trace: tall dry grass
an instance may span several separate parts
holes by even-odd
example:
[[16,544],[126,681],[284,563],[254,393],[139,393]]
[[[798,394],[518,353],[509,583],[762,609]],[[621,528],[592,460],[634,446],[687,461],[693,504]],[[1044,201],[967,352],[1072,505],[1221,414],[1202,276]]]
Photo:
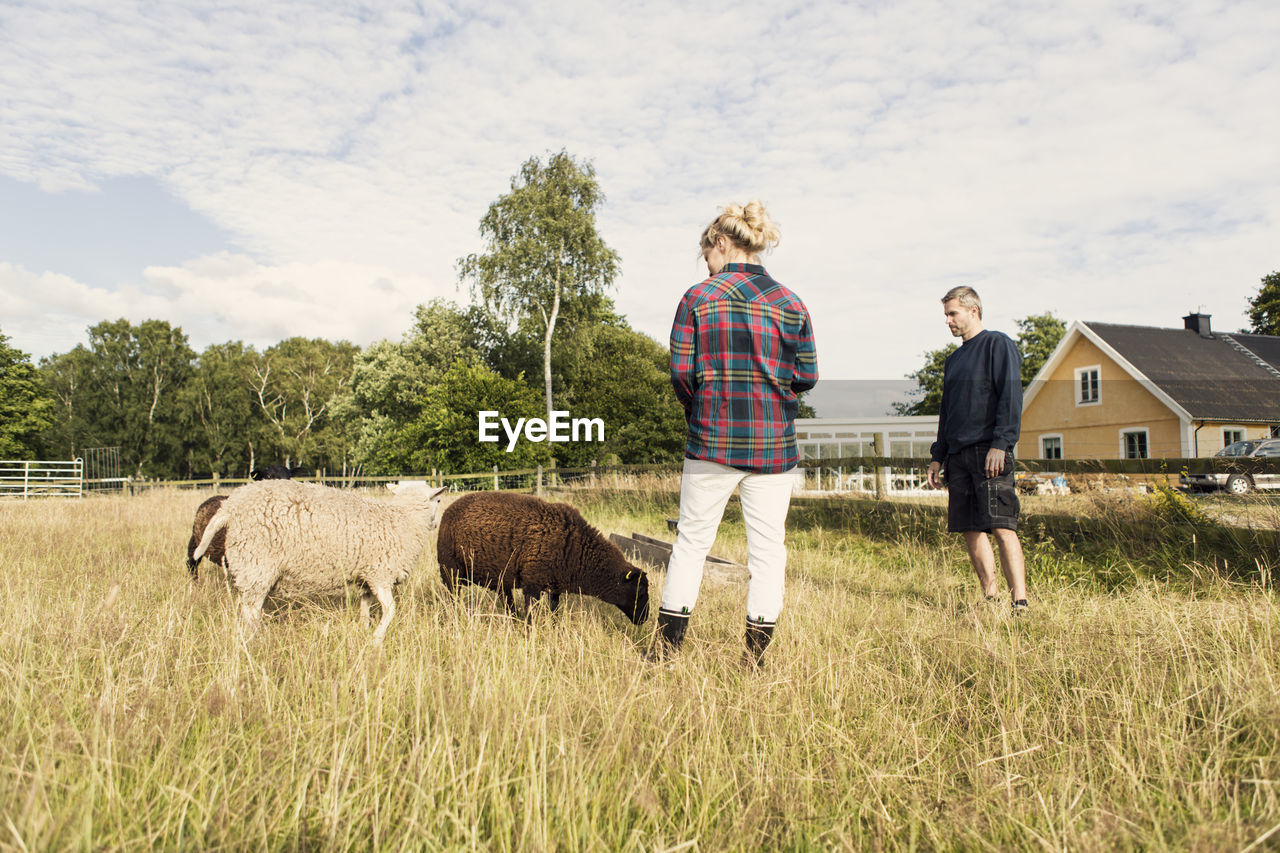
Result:
[[[168,492],[137,497],[0,505],[0,799],[0,849],[813,849],[1259,849],[1280,841],[1280,611],[1269,587],[1205,576],[1188,585],[1138,573],[1121,588],[1068,575],[1034,583],[1034,619],[1018,620],[979,599],[958,543],[919,524],[852,534],[840,515],[795,509],[786,608],[764,671],[739,666],[744,590],[735,586],[705,587],[683,656],[667,667],[643,664],[638,654],[651,637],[603,604],[573,597],[560,614],[538,613],[531,626],[506,618],[492,595],[473,589],[457,601],[444,594],[430,553],[398,593],[399,611],[383,649],[373,648],[353,600],[278,606],[250,644],[240,643],[228,590],[213,571],[193,585],[183,563],[190,518],[202,494]],[[663,535],[675,498],[667,493],[574,493],[569,497],[602,529]],[[746,556],[742,527],[732,510],[715,551],[732,559]]]

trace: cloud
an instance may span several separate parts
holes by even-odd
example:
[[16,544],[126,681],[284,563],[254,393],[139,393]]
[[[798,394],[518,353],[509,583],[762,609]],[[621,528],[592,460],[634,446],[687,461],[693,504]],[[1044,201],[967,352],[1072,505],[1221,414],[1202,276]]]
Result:
[[[1280,235],[1280,116],[1269,106],[1280,99],[1280,8],[1269,2],[1176,2],[1147,7],[1106,2],[959,4],[919,2],[804,5],[642,2],[609,9],[573,2],[551,13],[522,1],[463,11],[447,4],[269,4],[237,11],[174,2],[139,10],[121,4],[11,4],[0,10],[0,44],[7,57],[0,93],[7,110],[0,173],[53,190],[96,185],[114,176],[150,175],[234,238],[247,269],[204,273],[207,258],[148,272],[136,295],[143,303],[174,287],[167,319],[197,329],[221,309],[197,298],[202,287],[225,287],[275,325],[238,314],[209,330],[320,334],[351,340],[397,334],[428,294],[453,294],[454,260],[480,247],[475,225],[526,157],[562,147],[594,161],[608,199],[599,224],[625,263],[616,302],[637,326],[663,340],[679,293],[701,276],[695,239],[720,203],[762,197],[783,226],[783,243],[768,268],[802,295],[815,315],[822,371],[828,377],[893,379],[919,366],[919,353],[948,343],[936,298],[961,280],[983,291],[991,324],[1011,332],[1013,318],[1052,309],[1065,318],[1173,325],[1190,302],[1206,304],[1221,329],[1241,323],[1244,300],[1272,268]],[[86,305],[112,305],[112,293],[94,291]]]
[[384,268],[334,262],[263,265],[246,256],[223,253],[194,259],[180,266],[146,268],[140,284],[113,289],[88,286],[62,274],[36,273],[0,262],[0,297],[6,307],[2,328],[20,349],[42,355],[67,351],[86,341],[85,329],[103,320],[125,318],[134,323],[154,318],[182,327],[195,349],[230,340],[240,340],[262,349],[291,336],[348,340],[363,346],[380,339],[399,339],[412,323],[414,307],[436,297],[458,299],[452,282],[442,283]]
[[97,321],[131,315],[135,311],[146,311],[165,308],[159,300],[140,300],[137,291],[123,290],[115,291],[88,286],[68,276],[50,272],[36,273],[12,264],[0,262],[0,300],[5,308],[0,327],[18,349],[39,356],[68,351],[86,340],[85,329]]

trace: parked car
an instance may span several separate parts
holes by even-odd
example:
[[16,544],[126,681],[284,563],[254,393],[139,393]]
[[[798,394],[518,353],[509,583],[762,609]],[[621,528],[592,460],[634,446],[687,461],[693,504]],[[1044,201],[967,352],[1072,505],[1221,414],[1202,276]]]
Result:
[[[1182,475],[1180,480],[1183,487],[1194,490],[1224,489],[1231,494],[1242,495],[1254,489],[1280,489],[1280,473],[1209,473],[1203,474]],[[1214,457],[1229,457],[1280,458],[1280,438],[1247,440],[1233,443],[1216,453]]]

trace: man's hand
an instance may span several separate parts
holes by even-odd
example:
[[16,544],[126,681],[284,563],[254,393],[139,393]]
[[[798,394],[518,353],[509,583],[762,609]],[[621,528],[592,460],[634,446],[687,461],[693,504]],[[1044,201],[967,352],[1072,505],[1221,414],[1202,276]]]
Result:
[[927,471],[927,483],[930,488],[938,489],[943,486],[940,474],[941,467],[941,463],[937,461],[931,461]]
[[1004,473],[1005,463],[1005,451],[994,448],[990,448],[986,456],[985,463],[985,473],[988,478],[993,478]]

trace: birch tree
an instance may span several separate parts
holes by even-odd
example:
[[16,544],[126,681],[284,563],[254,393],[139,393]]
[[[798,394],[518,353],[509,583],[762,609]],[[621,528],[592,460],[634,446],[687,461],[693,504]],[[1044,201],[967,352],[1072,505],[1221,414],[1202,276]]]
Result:
[[321,432],[330,426],[329,417],[331,408],[349,386],[357,347],[351,343],[294,337],[283,341],[250,360],[248,379],[251,391],[285,465],[306,464],[318,466],[326,462],[342,465],[347,448],[335,447]]
[[579,162],[563,150],[549,156],[545,163],[537,157],[529,158],[511,180],[511,190],[492,203],[478,227],[485,242],[485,251],[459,258],[460,279],[469,282],[472,290],[495,314],[514,325],[532,317],[539,321],[543,332],[543,372],[545,405],[548,421],[553,410],[551,346],[565,297],[598,294],[611,287],[618,273],[619,257],[597,233],[595,215],[604,198],[590,161]]

